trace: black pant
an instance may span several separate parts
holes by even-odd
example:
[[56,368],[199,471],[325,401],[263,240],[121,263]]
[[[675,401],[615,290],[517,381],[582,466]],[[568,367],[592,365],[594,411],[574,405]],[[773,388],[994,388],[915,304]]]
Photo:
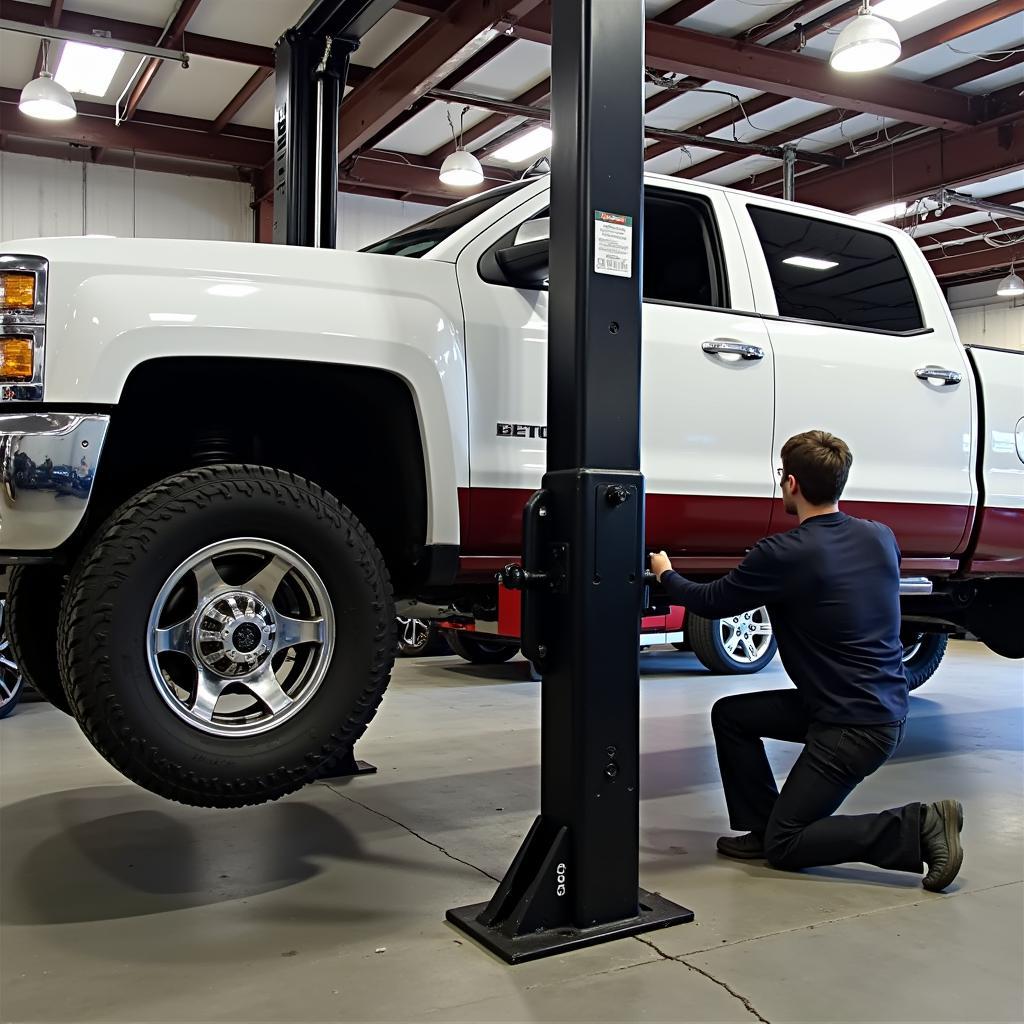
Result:
[[[712,709],[712,723],[732,829],[763,834],[766,857],[773,866],[789,869],[857,861],[892,869],[917,872],[923,871],[920,837],[920,802],[870,815],[832,816],[856,785],[884,764],[902,741],[904,725],[842,726],[812,722],[797,690],[789,689],[731,696],[718,700]],[[762,742],[762,737],[806,744],[779,794]]]

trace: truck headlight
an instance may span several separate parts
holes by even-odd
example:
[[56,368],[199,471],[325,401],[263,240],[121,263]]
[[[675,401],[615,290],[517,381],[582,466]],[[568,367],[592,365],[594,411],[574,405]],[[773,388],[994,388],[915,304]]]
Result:
[[0,253],[0,403],[14,401],[37,401],[43,398],[43,383],[48,262],[41,257]]

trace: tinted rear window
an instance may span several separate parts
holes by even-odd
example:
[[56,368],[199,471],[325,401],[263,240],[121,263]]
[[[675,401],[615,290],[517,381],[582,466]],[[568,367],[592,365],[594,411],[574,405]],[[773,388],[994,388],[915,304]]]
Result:
[[750,205],[749,210],[767,262],[780,316],[878,331],[901,332],[917,330],[924,326],[911,278],[894,242],[883,234],[792,213]]

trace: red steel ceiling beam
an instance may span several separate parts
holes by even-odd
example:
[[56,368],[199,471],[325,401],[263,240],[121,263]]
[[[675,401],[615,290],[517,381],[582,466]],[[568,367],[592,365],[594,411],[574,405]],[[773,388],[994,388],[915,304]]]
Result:
[[[658,70],[673,72],[813,101],[830,106],[878,114],[933,127],[960,129],[981,120],[975,102],[967,95],[892,76],[872,75],[868,77],[844,76],[830,69],[827,61],[650,21],[646,24],[646,64]],[[518,34],[550,43],[550,29],[528,17],[515,26]]]
[[487,44],[486,31],[505,20],[514,23],[541,4],[541,0],[455,0],[445,14],[424,25],[361,85],[343,100],[340,119],[339,158],[344,161],[390,125],[398,114],[451,74],[472,55]]
[[[209,133],[210,121],[139,111],[139,120],[117,128],[113,122],[113,108],[107,105],[78,101],[79,116],[69,121],[56,122],[27,117],[18,110],[19,90],[0,88],[0,134],[108,149],[130,150],[247,167],[260,167],[270,158],[272,151],[268,132],[252,129],[247,131],[260,132],[261,138]],[[233,130],[246,131],[243,127],[232,126]],[[149,123],[140,123],[143,115]]]
[[[1015,129],[1018,139],[1021,133],[1019,124],[1024,107],[1019,86],[1010,86],[984,97],[990,109],[1000,115],[977,127],[999,129],[1002,138],[1012,137]],[[775,195],[782,195],[782,181],[777,167],[754,177],[746,187],[750,190]],[[895,140],[891,143],[878,145],[869,153],[864,152],[854,159],[863,160],[869,156],[893,152],[896,148],[918,142],[923,138],[940,139],[944,137],[942,133],[917,132],[913,139]],[[850,158],[849,142],[825,151],[831,156]],[[889,132],[906,132],[913,129],[912,125],[896,124],[889,127]],[[872,137],[873,132],[858,139],[863,149],[866,142]],[[804,174],[798,176],[798,183],[806,183],[812,180]],[[952,184],[936,178],[935,185]],[[1007,171],[1015,169],[1011,161],[1007,167]]]
[[[162,27],[142,24],[69,10],[64,10],[61,19],[61,28],[90,35],[95,30],[109,33],[114,40],[139,43],[152,46],[157,45],[162,32]],[[198,34],[189,32],[188,37],[188,53],[192,55],[274,69],[274,48]],[[3,17],[26,25],[45,26],[48,8],[19,0],[3,0]]]
[[[515,42],[514,37],[502,33],[474,54],[439,84],[443,88],[454,88],[488,64]],[[429,97],[423,96],[397,115],[388,125],[361,147],[360,151],[374,148],[382,144],[383,140],[415,117],[434,102]],[[349,79],[353,86],[360,84],[375,70],[369,67],[366,74],[357,80]],[[472,129],[466,132],[467,138]]]
[[[145,61],[131,92],[121,117],[122,123],[131,119],[163,64],[161,58],[151,57]],[[187,24],[198,8],[202,0],[180,0],[179,6],[159,41],[159,45],[169,49],[177,48],[181,42]]]
[[[842,122],[845,116],[843,111],[830,110],[751,140],[770,145],[782,145],[836,125]],[[707,174],[738,161],[736,157],[726,154],[722,154],[691,166],[677,173],[679,177],[694,178]],[[956,71],[960,84],[991,74],[992,63],[980,59]],[[929,84],[944,86],[952,72],[928,80]],[[897,132],[901,126],[892,126]]]
[[[54,28],[59,27],[62,14],[64,0],[51,0],[45,23],[47,27]],[[48,40],[40,40],[33,75],[33,79],[40,75],[43,65],[46,48],[48,44]],[[55,70],[52,66],[48,69],[52,72]]]
[[827,62],[758,45],[723,39],[685,29],[648,23],[646,62],[659,70],[679,72],[765,91],[782,91],[786,96],[864,112],[876,113],[934,127],[961,128],[977,121],[978,115],[969,96],[892,76],[876,75],[868,77],[843,76],[831,69]]
[[8,152],[89,164],[97,164],[230,181],[243,181],[249,179],[249,172],[234,165],[139,152],[69,146],[61,142],[25,138],[8,135],[3,137],[1,149]]
[[937,278],[942,279],[984,272],[1007,267],[1013,262],[1024,262],[1024,242],[998,247],[990,246],[982,242],[950,248],[946,256],[939,250],[929,251],[926,255]]
[[932,29],[918,34],[902,44],[900,60],[905,60],[975,31],[1024,12],[1024,0],[996,0],[986,6],[939,25]]
[[924,196],[941,186],[955,188],[1024,167],[1024,124],[1011,121],[984,124],[960,133],[932,133],[850,160],[847,167],[837,171],[827,170],[797,177],[797,194],[799,201],[843,211],[857,211],[894,201]]
[[[798,17],[800,13],[815,9],[828,0],[802,0],[789,8],[776,20],[740,33],[735,36],[750,41],[756,41],[772,33],[791,16]],[[653,21],[665,24],[674,24],[707,5],[703,0],[684,0],[683,4],[678,4],[655,17]],[[550,96],[550,78],[515,98],[514,102],[527,105],[537,105]],[[486,119],[465,135],[468,144],[501,126],[508,119],[496,115]],[[651,113],[682,95],[686,90],[666,89],[647,99],[645,107],[646,113]],[[532,126],[514,128],[475,153],[482,160],[496,149],[510,142]],[[679,147],[671,143],[662,142],[653,144],[645,153],[645,160]],[[453,144],[447,144],[430,153],[430,158],[440,164],[455,148]],[[736,117],[730,116],[714,128],[696,127],[695,131],[705,135],[733,123]],[[707,80],[690,77],[685,81],[690,90],[708,84]],[[756,109],[762,109],[781,101],[777,99],[765,100],[752,101]],[[541,21],[541,11],[531,16],[531,24],[538,25]]]
[[713,0],[681,0],[657,16],[657,20],[667,24],[675,25],[710,5]]
[[805,45],[806,41],[842,24],[856,14],[861,4],[861,0],[848,0],[830,11],[811,21],[800,25],[770,44],[773,48],[791,51],[799,51]]
[[249,101],[266,81],[272,77],[273,73],[270,69],[258,68],[222,110],[213,122],[210,129],[211,133],[220,133]]

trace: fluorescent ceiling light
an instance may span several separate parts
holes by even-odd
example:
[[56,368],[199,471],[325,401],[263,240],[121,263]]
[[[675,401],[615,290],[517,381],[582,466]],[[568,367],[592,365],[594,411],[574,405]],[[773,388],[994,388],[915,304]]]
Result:
[[903,21],[922,13],[944,2],[944,0],[880,0],[872,9],[875,14],[892,21]]
[[907,210],[907,204],[902,202],[898,202],[869,209],[861,212],[856,215],[859,219],[878,222],[891,221],[905,214]]
[[492,153],[492,159],[510,163],[520,163],[550,149],[552,144],[552,133],[550,127],[541,125],[535,128]]
[[70,92],[99,97],[105,96],[125,52],[118,49],[91,45],[75,42],[65,42],[54,78],[61,85]]
[[803,268],[817,270],[826,270],[838,266],[838,262],[816,258],[801,256],[791,256],[781,261],[786,264]]

